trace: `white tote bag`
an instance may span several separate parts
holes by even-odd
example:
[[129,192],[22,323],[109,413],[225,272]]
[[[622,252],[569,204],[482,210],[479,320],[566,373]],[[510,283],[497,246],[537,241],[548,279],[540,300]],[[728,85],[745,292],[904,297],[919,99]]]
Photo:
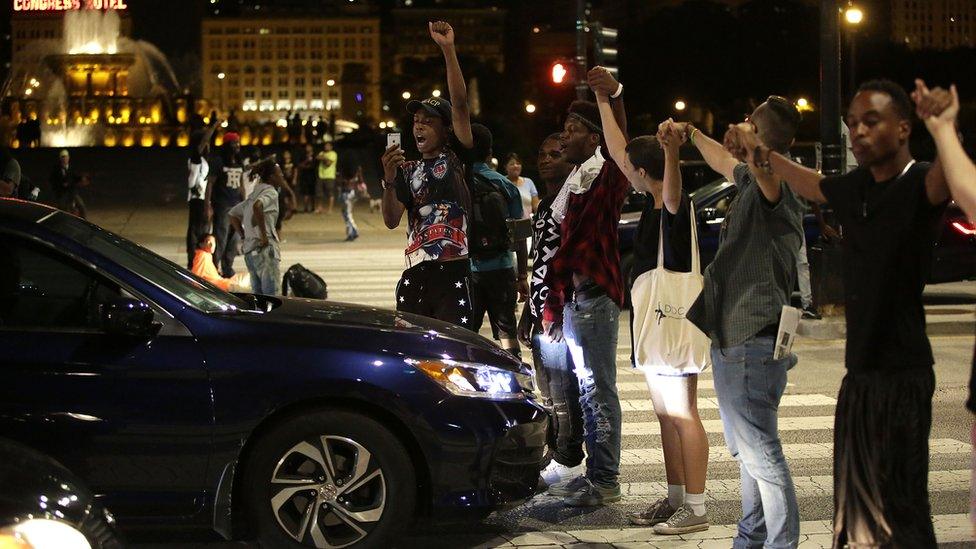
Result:
[[634,345],[636,366],[644,372],[665,375],[697,374],[705,370],[710,364],[710,338],[686,318],[686,314],[703,289],[703,276],[701,271],[695,212],[691,205],[691,273],[673,272],[665,269],[663,243],[664,229],[662,216],[659,234],[657,267],[638,276],[632,287]]

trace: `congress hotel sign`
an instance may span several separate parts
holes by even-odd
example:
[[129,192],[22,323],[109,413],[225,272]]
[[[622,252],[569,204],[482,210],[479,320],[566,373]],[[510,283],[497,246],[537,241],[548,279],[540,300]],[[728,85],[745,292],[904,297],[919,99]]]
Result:
[[13,0],[13,10],[16,12],[38,12],[69,11],[86,9],[95,10],[123,10],[127,9],[126,0]]

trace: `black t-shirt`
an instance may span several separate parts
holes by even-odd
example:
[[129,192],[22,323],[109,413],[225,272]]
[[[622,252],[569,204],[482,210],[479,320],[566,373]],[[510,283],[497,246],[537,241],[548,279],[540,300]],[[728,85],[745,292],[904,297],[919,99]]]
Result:
[[663,216],[664,234],[664,264],[667,269],[678,272],[691,272],[691,225],[690,198],[683,192],[678,210],[672,215],[666,208],[656,209],[653,197],[649,196],[638,225],[634,240],[634,263],[631,276],[634,280],[640,275],[657,267],[659,235]]
[[899,371],[932,367],[933,358],[930,344],[926,334],[922,293],[931,267],[932,251],[945,205],[933,206],[928,202],[924,181],[930,167],[928,163],[916,163],[901,176],[882,182],[875,182],[869,170],[859,169],[842,176],[824,178],[819,186],[844,229],[843,247],[847,334],[846,365],[849,371]]
[[211,194],[211,202],[216,207],[231,208],[244,199],[242,188],[244,181],[244,167],[240,157],[230,157],[226,158],[218,153],[209,160],[210,176],[214,178]]

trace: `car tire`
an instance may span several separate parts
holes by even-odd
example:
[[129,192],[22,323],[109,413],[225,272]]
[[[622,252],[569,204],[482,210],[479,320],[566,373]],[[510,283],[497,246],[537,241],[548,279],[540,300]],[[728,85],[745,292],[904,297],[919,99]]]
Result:
[[261,545],[267,547],[349,547],[362,548],[389,547],[393,536],[409,525],[414,515],[417,497],[416,474],[407,450],[397,437],[380,423],[368,416],[341,410],[326,409],[291,419],[276,427],[257,441],[246,467],[244,478],[244,496],[249,518],[254,522]]

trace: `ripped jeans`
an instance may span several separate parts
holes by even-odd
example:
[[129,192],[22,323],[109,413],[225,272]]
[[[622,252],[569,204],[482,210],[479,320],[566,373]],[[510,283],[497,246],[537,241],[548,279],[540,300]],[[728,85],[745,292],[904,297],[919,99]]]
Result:
[[602,487],[613,487],[618,485],[621,444],[622,413],[616,386],[616,353],[620,309],[607,295],[565,304],[563,330],[573,361],[580,388],[580,403],[583,413],[587,476],[593,483]]

